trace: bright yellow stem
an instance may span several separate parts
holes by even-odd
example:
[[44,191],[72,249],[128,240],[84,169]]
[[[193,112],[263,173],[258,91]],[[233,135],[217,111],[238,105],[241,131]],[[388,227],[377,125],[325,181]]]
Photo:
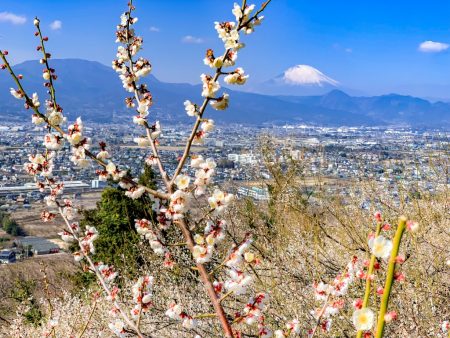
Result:
[[389,261],[387,273],[384,290],[381,302],[380,307],[378,318],[377,327],[375,337],[377,338],[381,338],[383,337],[385,322],[385,315],[387,310],[394,277],[396,262],[396,258],[398,254],[401,241],[406,225],[407,220],[405,216],[400,216],[398,227],[393,241],[393,247]]
[[[371,280],[370,278],[366,278],[365,292],[363,301],[362,308],[366,308],[368,306],[371,289]],[[368,277],[373,274],[374,266],[376,259],[375,255],[371,254],[370,262],[367,273],[367,277]],[[378,236],[381,231],[382,223],[378,222],[375,234],[375,238]],[[357,338],[361,338],[362,336],[363,331],[358,331],[357,334]]]

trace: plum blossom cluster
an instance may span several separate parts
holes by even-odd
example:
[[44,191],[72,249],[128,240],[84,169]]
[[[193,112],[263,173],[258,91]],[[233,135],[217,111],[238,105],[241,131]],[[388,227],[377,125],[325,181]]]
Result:
[[237,312],[235,315],[235,322],[242,322],[250,326],[257,325],[258,329],[258,337],[263,337],[268,338],[273,336],[273,333],[265,324],[264,316],[263,311],[265,310],[268,297],[267,293],[259,293],[250,298],[246,305],[241,313]]
[[214,221],[208,221],[204,231],[204,235],[197,234],[193,237],[196,244],[193,250],[193,256],[196,262],[202,264],[206,263],[210,261],[213,253],[214,247],[216,245],[225,238],[226,221],[222,220]]
[[[244,265],[257,264],[258,260],[249,249],[252,241],[250,234],[239,244],[234,246],[224,263],[229,278],[223,282],[211,282],[210,277],[214,271],[208,271],[203,264],[210,261],[215,248],[224,240],[227,229],[227,222],[221,218],[225,210],[234,201],[234,196],[217,188],[209,189],[217,165],[212,158],[192,157],[191,166],[195,171],[195,179],[181,173],[190,154],[190,148],[193,143],[202,143],[207,135],[215,129],[214,120],[203,117],[206,108],[210,107],[216,110],[226,110],[229,106],[229,94],[220,92],[219,76],[226,75],[224,81],[229,84],[243,85],[248,77],[241,67],[225,73],[222,68],[235,66],[239,49],[245,46],[240,40],[240,30],[249,35],[264,17],[259,15],[271,0],[263,4],[260,10],[254,13],[255,5],[235,5],[232,12],[237,21],[215,23],[216,29],[225,46],[224,54],[217,57],[212,49],[207,51],[204,63],[215,71],[214,75],[201,74],[203,103],[199,105],[186,100],[185,107],[188,116],[195,116],[196,120],[182,156],[171,179],[165,171],[157,149],[162,129],[159,122],[149,123],[149,110],[153,103],[152,93],[139,81],[151,72],[152,67],[148,60],[137,55],[142,48],[143,39],[135,34],[134,26],[138,19],[132,15],[135,8],[130,0],[127,12],[122,14],[116,32],[116,42],[120,44],[112,67],[118,73],[124,88],[131,95],[125,98],[125,105],[137,111],[132,122],[145,128],[145,135],[136,137],[135,141],[139,146],[151,148],[152,154],[146,158],[146,163],[158,168],[165,188],[157,191],[138,185],[133,178],[111,161],[104,142],[100,142],[100,149],[95,156],[91,151],[92,140],[85,135],[85,129],[80,117],[66,128],[61,127],[66,121],[61,108],[56,102],[53,81],[58,80],[55,71],[49,64],[50,54],[46,52],[44,43],[49,39],[41,35],[38,18],[34,21],[41,44],[36,49],[42,53],[40,63],[44,65],[42,76],[50,97],[45,103],[45,114],[39,111],[41,104],[37,94],[28,97],[20,84],[21,75],[15,76],[5,57],[9,53],[1,52],[5,65],[0,68],[10,70],[19,88],[9,90],[15,98],[25,101],[25,108],[34,110],[33,123],[46,125],[47,130],[43,142],[45,153],[29,155],[30,162],[25,165],[26,171],[35,177],[40,190],[48,189],[50,193],[45,200],[50,210],[42,212],[41,218],[45,221],[54,220],[59,212],[67,227],[59,233],[63,241],[78,243],[79,249],[74,255],[75,260],[81,262],[86,270],[95,274],[109,301],[113,302],[112,317],[120,313],[121,318],[109,324],[111,331],[118,336],[123,337],[128,334],[144,337],[139,328],[141,314],[151,307],[153,277],[141,277],[132,288],[134,306],[130,312],[123,308],[118,301],[119,288],[115,284],[118,274],[114,267],[95,261],[95,242],[99,235],[95,227],[87,226],[82,229],[74,220],[77,210],[70,200],[62,200],[63,183],[59,182],[53,177],[54,159],[67,142],[71,150],[71,160],[77,167],[87,167],[92,160],[102,166],[97,172],[100,180],[111,179],[126,191],[124,195],[136,200],[148,192],[157,223],[143,218],[135,221],[136,231],[147,240],[155,253],[165,257],[164,265],[172,266],[170,243],[164,244],[160,231],[175,223],[181,229],[194,260],[201,279],[208,289],[220,293],[222,288],[236,295],[243,294],[252,280]],[[257,321],[260,337],[269,337],[269,332],[264,323],[262,312],[267,295],[261,292],[250,300],[242,313],[249,325]],[[182,321],[183,328],[190,329],[196,327],[197,319],[182,310],[180,305],[172,303],[166,313],[169,318]],[[213,291],[208,292],[226,335],[232,335],[231,325]],[[194,201],[204,201],[206,214],[195,227],[189,229]],[[204,229],[198,233],[197,226],[204,224]]]
[[134,307],[131,311],[131,315],[133,319],[137,320],[142,312],[147,312],[151,306],[152,290],[154,279],[150,276],[144,276],[139,278],[132,288],[133,301],[137,304]]
[[330,332],[332,321],[332,317],[337,315],[341,309],[345,306],[345,297],[348,292],[349,288],[355,280],[357,269],[358,260],[357,257],[353,257],[351,261],[347,265],[344,272],[336,276],[332,282],[328,284],[321,282],[313,284],[315,299],[322,302],[322,306],[314,310],[311,313],[316,320],[316,326],[309,330],[308,334],[313,335],[319,327],[326,332]]
[[367,268],[367,273],[360,269],[356,274],[358,277],[366,280],[366,287],[364,300],[356,299],[353,304],[355,308],[352,318],[353,324],[358,332],[356,336],[371,336],[370,330],[372,329],[375,321],[375,313],[368,307],[369,303],[369,299],[372,283],[376,276],[374,272],[381,269],[380,260],[387,261],[388,265],[385,286],[384,288],[380,286],[375,290],[376,294],[381,297],[381,302],[377,326],[377,336],[383,334],[384,324],[396,320],[398,316],[396,311],[387,311],[387,306],[393,282],[401,282],[405,280],[404,274],[398,270],[398,266],[405,262],[405,257],[398,254],[401,239],[405,229],[411,232],[417,231],[418,227],[417,223],[406,219],[406,217],[400,216],[393,242],[380,234],[383,231],[389,231],[391,228],[391,224],[383,222],[382,214],[378,211],[374,215],[377,224],[376,233],[369,233],[369,239],[368,244],[371,254],[371,260],[363,263]]
[[156,232],[152,230],[152,224],[149,220],[145,219],[135,220],[135,227],[138,233],[147,240],[148,240],[151,247],[154,252],[158,255],[163,255],[167,252],[167,248],[163,244]]
[[236,295],[240,295],[245,293],[248,287],[252,282],[252,276],[245,271],[244,266],[246,264],[256,264],[255,256],[249,249],[253,241],[251,237],[247,236],[241,243],[234,248],[232,250],[225,262],[225,265],[228,269],[228,279],[223,283],[224,287],[228,292],[232,292]]
[[206,188],[212,181],[212,176],[214,175],[216,166],[214,159],[210,158],[205,159],[200,155],[192,158],[191,163],[190,162],[191,168],[196,168],[194,185],[195,187],[195,195],[200,196],[204,194]]
[[181,305],[177,304],[176,302],[172,302],[171,304],[170,302],[168,309],[165,313],[168,318],[175,320],[182,321],[182,326],[187,329],[191,329],[196,328],[198,324],[197,320],[193,317],[184,312]]
[[133,60],[142,47],[143,41],[142,37],[136,36],[133,26],[139,19],[132,16],[133,6],[131,5],[128,11],[122,14],[120,23],[117,27],[116,34],[116,42],[122,44],[118,47],[116,59],[112,61],[112,67],[118,73],[123,85],[124,89],[135,96],[127,97],[125,101],[127,107],[136,109],[137,115],[133,117],[133,122],[139,125],[146,125],[150,107],[153,102],[152,96],[145,84],[138,84],[140,79],[150,74],[152,67],[150,61],[140,56],[137,60]]

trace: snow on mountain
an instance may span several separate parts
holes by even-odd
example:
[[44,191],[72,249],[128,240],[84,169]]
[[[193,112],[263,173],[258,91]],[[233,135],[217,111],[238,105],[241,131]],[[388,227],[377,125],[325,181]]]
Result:
[[302,96],[313,95],[323,95],[335,89],[341,89],[338,81],[326,75],[319,70],[309,65],[297,65],[289,68],[281,74],[269,80],[259,84],[254,85],[250,90],[259,93],[271,95],[298,95]]
[[322,87],[327,84],[334,86],[338,86],[339,82],[327,76],[317,69],[311,66],[307,65],[297,65],[286,70],[282,78],[286,84],[297,85],[316,85]]

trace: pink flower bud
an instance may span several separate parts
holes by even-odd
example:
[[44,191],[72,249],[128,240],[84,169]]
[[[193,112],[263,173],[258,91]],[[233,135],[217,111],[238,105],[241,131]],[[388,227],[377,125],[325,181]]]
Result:
[[391,225],[389,223],[385,223],[382,228],[382,230],[387,231],[391,229]]
[[384,288],[380,286],[381,287],[378,287],[376,291],[377,295],[383,295],[384,291]]
[[382,216],[380,211],[378,211],[374,213],[374,218],[379,222],[383,221],[382,220]]
[[397,319],[398,317],[397,313],[394,311],[392,311],[390,312],[386,314],[385,314],[384,318],[387,323],[391,322],[392,321]]
[[417,232],[419,228],[419,224],[417,222],[409,220],[408,222],[407,220],[406,226],[407,230],[408,230],[413,233]]
[[406,280],[404,279],[406,279],[404,274],[400,272],[396,272],[394,275],[394,279],[397,281],[402,282]]
[[362,299],[359,298],[353,301],[353,305],[355,309],[361,309],[363,304],[363,303]]
[[395,259],[395,263],[401,264],[404,263],[405,259],[406,258],[402,255],[398,255]]

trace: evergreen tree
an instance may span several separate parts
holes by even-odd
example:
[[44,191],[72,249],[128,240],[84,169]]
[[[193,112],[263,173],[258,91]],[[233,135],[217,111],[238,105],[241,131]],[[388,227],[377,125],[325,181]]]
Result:
[[[88,225],[95,226],[99,232],[99,236],[95,243],[96,249],[95,256],[97,260],[109,265],[114,265],[117,269],[121,269],[122,274],[134,273],[142,263],[138,247],[139,237],[135,229],[135,219],[146,218],[152,218],[151,204],[149,198],[144,196],[136,200],[127,197],[124,190],[117,186],[111,186],[106,188],[102,193],[101,199],[97,204],[97,209],[83,211],[83,218],[80,225]],[[144,171],[139,179],[139,183],[155,189],[154,176],[152,169],[146,165]]]

